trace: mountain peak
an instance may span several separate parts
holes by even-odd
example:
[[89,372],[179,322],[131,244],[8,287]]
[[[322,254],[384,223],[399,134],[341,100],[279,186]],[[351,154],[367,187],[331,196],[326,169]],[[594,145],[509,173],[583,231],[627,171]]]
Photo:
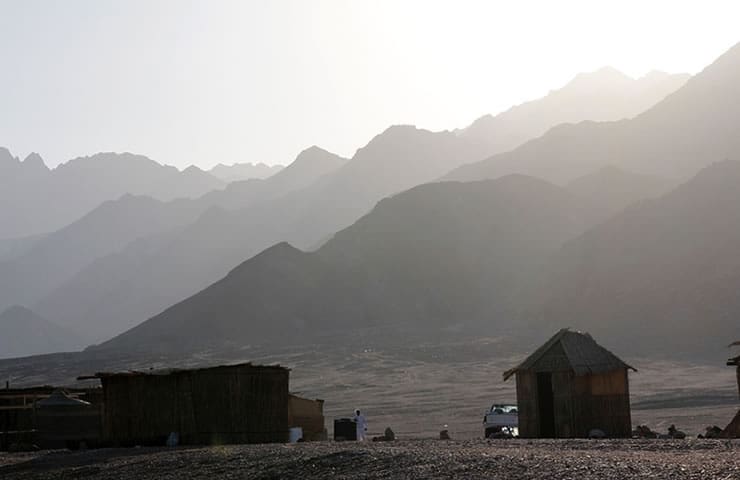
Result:
[[299,155],[306,154],[324,153],[328,153],[326,150],[316,145],[313,145],[309,147],[300,152]]
[[83,169],[98,168],[105,168],[105,166],[118,166],[128,168],[143,166],[170,168],[174,167],[167,167],[143,155],[126,152],[99,152],[92,155],[80,156],[60,164],[55,168],[58,170],[64,170],[73,171],[77,168]]
[[358,150],[359,151],[385,145],[400,145],[404,142],[412,141],[417,138],[421,138],[428,135],[439,135],[450,132],[434,132],[412,125],[398,124],[389,127],[381,133],[372,138],[368,144]]
[[606,66],[591,72],[578,73],[562,90],[574,88],[582,89],[585,87],[596,88],[613,85],[620,85],[633,82],[633,78],[625,74],[613,67]]
[[614,67],[610,66],[604,66],[587,75],[605,77],[622,78],[632,78],[630,77]]
[[8,165],[17,163],[18,159],[12,155],[10,151],[5,147],[0,147],[0,166]]
[[297,167],[304,168],[310,168],[316,165],[322,165],[326,163],[327,159],[332,159],[332,163],[335,163],[336,159],[341,159],[343,163],[346,160],[339,156],[315,145],[307,148],[300,152],[292,163],[285,168],[293,170]]
[[373,140],[380,138],[385,138],[392,137],[390,138],[405,137],[415,134],[414,133],[428,131],[417,127],[417,126],[409,124],[396,124],[389,127],[380,134],[376,136]]
[[49,171],[48,167],[45,163],[42,157],[36,152],[31,152],[23,161],[23,165],[27,167],[31,167],[37,170],[42,170]]
[[192,175],[201,175],[207,173],[196,165],[190,165],[182,171],[183,174]]
[[332,153],[316,145],[309,146],[311,147],[306,148],[300,152],[297,156],[295,160],[316,159],[314,158],[321,157],[327,155],[333,155]]
[[273,165],[268,165],[263,162],[256,163],[250,162],[245,162],[241,163],[233,163],[229,164],[219,163],[205,172],[221,180],[229,183],[233,182],[260,179],[265,179],[272,176],[282,170],[284,166],[279,164]]
[[420,129],[416,126],[411,124],[396,124],[389,126],[383,133],[395,132],[414,131],[418,130]]

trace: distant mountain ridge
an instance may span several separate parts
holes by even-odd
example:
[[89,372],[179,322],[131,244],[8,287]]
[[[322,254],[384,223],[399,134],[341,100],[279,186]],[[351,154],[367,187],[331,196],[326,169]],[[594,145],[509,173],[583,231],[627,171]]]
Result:
[[[269,179],[234,182],[222,190],[213,191],[196,199],[182,199],[165,202],[142,196],[125,195],[114,201],[107,201],[88,214],[64,228],[37,239],[28,239],[23,247],[7,241],[6,259],[0,258],[0,309],[15,304],[33,305],[102,257],[117,253],[134,241],[150,236],[159,236],[190,224],[210,208],[235,209],[268,200],[309,184],[319,177],[343,164],[347,160],[315,147],[300,153],[294,163]],[[39,307],[39,311],[49,318],[57,319],[57,312]]]
[[686,82],[683,86],[649,109],[631,119],[612,122],[585,122],[561,125],[550,130],[546,134],[511,151],[495,155],[485,160],[460,167],[442,178],[446,180],[477,180],[515,173],[527,174],[562,184],[604,165],[612,165],[637,173],[653,175],[677,181],[686,180],[711,163],[725,159],[740,158],[740,95],[740,43],[722,55],[713,63]]
[[[634,174],[623,174],[622,169],[639,173],[640,184],[649,185],[651,179],[657,179],[659,185],[664,177],[670,183],[684,175],[690,176],[701,166],[711,164],[717,152],[731,150],[740,140],[735,131],[740,123],[740,102],[727,101],[740,96],[740,44],[725,54],[677,91],[669,95],[649,110],[632,119],[613,122],[586,122],[556,127],[544,135],[514,150],[456,170],[446,178],[469,180],[480,178],[494,178],[513,172],[524,171],[568,185],[573,195],[588,196],[600,191],[599,185],[603,177],[628,178]],[[552,319],[557,323],[568,321],[568,301],[558,302],[559,296],[555,294],[551,304],[547,292],[564,289],[562,299],[572,299],[578,290],[569,291],[570,285],[580,285],[584,288],[603,289],[596,304],[602,307],[608,304],[610,297],[627,302],[623,290],[610,288],[609,277],[598,281],[599,270],[584,276],[585,280],[579,283],[578,279],[569,277],[570,268],[588,268],[594,259],[594,247],[584,246],[571,262],[565,260],[559,268],[558,253],[553,253],[553,264],[546,264],[529,286],[523,286],[519,294],[511,292],[497,308],[509,309],[510,318],[527,318],[529,312],[537,321],[536,328],[549,325],[548,312],[555,312],[557,306],[562,306],[559,316],[553,315]],[[252,283],[258,278],[280,278],[280,282],[271,285],[277,289],[278,283],[295,277],[313,285],[323,278],[332,279],[336,274],[331,271],[305,277],[303,271],[322,271],[320,252],[327,251],[334,242],[330,241],[314,255],[291,252],[289,262],[277,261],[273,266],[269,249],[253,259],[256,266],[248,267],[244,264],[240,272],[260,272],[254,277],[244,277],[251,287],[257,288],[258,284]],[[138,330],[131,330],[121,337],[128,340],[113,340],[110,346],[121,345],[134,339],[134,331],[145,337],[156,332],[160,340],[167,337],[168,333],[150,329],[159,322],[195,321],[198,310],[195,298],[207,298],[219,291],[214,283],[215,290],[208,289],[153,318]],[[703,173],[681,188],[655,200],[646,201],[646,206],[665,201],[671,203],[677,191],[701,191],[705,198],[704,205],[728,197],[728,202],[720,201],[722,205],[736,205],[737,181],[728,169],[724,172],[730,180],[707,189],[701,188]],[[725,298],[711,311],[694,302],[701,300],[687,290],[679,290],[669,286],[676,278],[654,279],[646,286],[649,290],[664,289],[651,302],[657,302],[667,294],[682,294],[683,308],[700,310],[706,312],[734,312],[735,307],[730,298]],[[691,215],[692,210],[689,204],[679,200],[684,209],[672,207],[664,216],[665,221],[673,222],[673,230],[689,223],[693,231],[717,232],[723,222],[712,223],[715,217],[710,210],[701,210],[700,218],[688,217],[683,219],[684,211]],[[695,272],[700,274],[694,283],[717,285],[717,278],[734,278],[732,273],[723,268],[721,277],[706,274],[721,266],[722,251],[718,246],[706,250],[719,254],[715,259],[701,255],[701,250],[696,251],[698,264],[708,269]],[[604,211],[611,210],[616,216],[602,224],[571,240],[573,245],[580,244],[581,240],[611,225],[620,225],[630,212],[641,212],[646,207],[641,203],[620,212],[623,205],[600,206]],[[692,330],[679,330],[682,338],[657,337],[655,330],[648,329],[644,342],[663,341],[661,350],[683,347],[688,338],[702,338],[700,325]],[[589,296],[583,296],[585,314],[576,322],[569,320],[568,325],[584,322],[599,326],[599,311],[587,310]],[[670,236],[662,236],[665,240],[660,247],[664,252],[655,256],[656,259],[672,258],[675,265],[682,265],[683,255],[675,255],[675,250],[663,244],[670,241]],[[728,322],[728,314],[713,319],[712,333],[716,334],[737,324]],[[349,276],[334,283],[331,290],[339,292],[339,297],[349,293],[339,287],[352,284],[355,277]],[[629,278],[640,278],[640,262],[623,264],[631,270],[625,285],[629,288]],[[448,303],[458,295],[453,287],[451,297],[435,298],[435,290],[431,290],[425,301]],[[304,295],[308,302],[316,295],[318,305],[322,305],[330,299],[322,299],[321,294],[309,288],[298,295]],[[644,238],[636,228],[635,240],[629,251],[642,249],[641,242],[650,243],[650,237]],[[258,308],[262,310],[273,308],[290,319],[293,311],[285,312],[271,300]],[[608,197],[606,204],[617,203],[624,191],[617,188],[603,197]],[[692,243],[701,245],[699,239],[689,236],[689,242],[680,245],[690,257]],[[241,304],[237,296],[227,296],[219,300],[226,305]],[[604,236],[604,242],[617,241],[620,237],[619,231]],[[652,318],[634,315],[635,328],[642,322],[650,322]],[[222,281],[230,285],[231,293],[240,292],[239,282],[229,283],[226,278]],[[662,316],[658,316],[663,330],[673,328]],[[720,234],[714,241],[721,242],[723,238],[734,239],[734,234],[728,231],[726,236]],[[420,242],[426,237],[421,235],[413,237],[416,247],[422,251]],[[666,270],[666,275],[686,275],[674,268]],[[636,291],[636,304],[648,307]],[[364,263],[359,271],[361,278],[367,275]],[[598,172],[605,165],[615,165],[617,169],[608,169]],[[661,307],[670,312],[670,303],[663,302]],[[434,263],[440,255],[426,255]],[[260,292],[270,300],[269,288]],[[724,223],[731,231],[735,223],[730,221]],[[622,334],[628,336],[635,333],[626,328]],[[528,302],[522,301],[521,297],[539,299]],[[410,305],[414,304],[414,296],[409,293]],[[357,287],[361,292],[365,288],[372,289],[361,284]],[[615,327],[626,317],[612,322]],[[591,174],[585,182],[578,178]],[[278,252],[285,252],[286,247],[276,248]],[[660,264],[652,268],[661,273]],[[341,315],[343,301],[337,305]],[[646,190],[665,187],[653,185]],[[384,230],[392,233],[398,226]],[[236,312],[246,313],[235,305]],[[430,274],[432,278],[439,278],[440,274]],[[684,311],[677,317],[687,318]],[[565,246],[562,252],[568,252],[570,247]],[[187,313],[187,308],[193,308],[193,313]],[[665,288],[661,280],[669,283]],[[403,270],[413,272],[413,267]],[[453,282],[465,285],[465,281]],[[410,214],[407,221],[415,218]],[[646,227],[645,232],[654,231]],[[477,258],[488,258],[484,254]],[[298,262],[309,262],[305,266]],[[533,289],[540,293],[533,295]],[[236,332],[228,329],[230,335]],[[581,201],[582,206],[589,203]],[[619,184],[619,180],[611,183]]]
[[263,179],[275,174],[284,168],[284,165],[268,165],[264,163],[237,163],[230,165],[219,164],[207,171],[208,173],[221,180],[228,183],[238,181],[253,179]]
[[[306,342],[325,331],[339,331],[401,322],[431,331],[462,323],[475,323],[506,312],[507,297],[516,294],[519,278],[539,265],[545,254],[554,250],[565,240],[586,228],[582,207],[566,190],[529,177],[514,176],[488,182],[427,184],[381,201],[370,213],[339,233],[315,253],[306,253],[281,242],[238,266],[219,282],[97,348],[104,350],[150,348],[155,345],[162,349],[193,348],[211,343],[264,341],[283,338],[285,342]],[[287,330],[293,338],[284,338]]]
[[[367,212],[382,198],[440,177],[455,167],[487,157],[502,148],[500,141],[505,132],[520,129],[517,138],[530,138],[558,122],[571,119],[585,120],[596,110],[556,103],[548,96],[511,111],[527,111],[542,121],[529,118],[522,122],[510,113],[500,114],[493,123],[477,122],[476,127],[454,132],[430,132],[410,126],[394,126],[379,134],[348,161],[335,157],[334,169],[328,168],[310,182],[302,184],[298,159],[288,168],[264,180],[252,179],[233,183],[203,195],[196,200],[179,203],[185,212],[175,223],[163,221],[161,226],[134,238],[121,236],[129,244],[112,243],[107,253],[89,239],[79,241],[79,247],[89,244],[96,255],[65,263],[66,269],[43,283],[45,292],[36,289],[34,295],[10,293],[0,303],[29,303],[36,310],[61,324],[77,327],[100,339],[128,328],[201,289],[224,275],[235,265],[277,242],[288,241],[304,249],[315,248],[337,231],[350,225]],[[610,76],[599,72],[580,76],[565,88],[550,94],[557,97],[576,88],[591,89],[595,84],[603,95],[592,96],[588,106],[601,105],[600,113],[617,118],[625,115],[624,101],[636,80],[615,81],[613,88],[603,88],[604,80],[595,81],[599,75]],[[656,75],[653,103],[665,96],[671,79],[679,83],[682,77]],[[330,160],[325,151],[312,146],[300,155],[299,159],[316,157]],[[119,213],[111,212],[111,219],[129,217],[122,202]],[[507,117],[516,124],[510,128],[500,122]],[[630,201],[630,194],[615,202],[618,208],[621,203]],[[192,168],[190,176],[205,173]],[[569,101],[577,102],[578,95],[570,95]],[[0,263],[0,284],[3,280],[3,267]],[[608,113],[608,105],[619,107]],[[306,161],[307,169],[316,168]],[[54,244],[54,236],[46,244]]]
[[[124,330],[222,277],[236,264],[285,238],[307,249],[339,229],[348,225],[365,213],[381,198],[432,179],[455,166],[483,155],[451,132],[434,133],[408,126],[389,127],[337,169],[319,178],[309,186],[240,210],[210,209],[190,225],[169,235],[135,242],[121,252],[98,260],[34,306],[40,313],[52,315],[61,324],[92,331],[103,327],[97,338],[105,337],[101,331]],[[320,154],[321,150],[315,147],[305,150],[306,156]],[[266,182],[287,174],[286,168]],[[100,326],[100,318],[109,320]]]
[[0,148],[0,239],[47,233],[63,227],[76,220],[107,200],[113,200],[125,194],[144,195],[161,200],[195,197],[224,186],[224,182],[195,167],[191,167],[181,172],[173,167],[160,165],[144,156],[127,153],[101,153],[88,157],[79,157],[50,170],[38,154],[32,154],[22,161],[12,156],[6,148]]
[[633,117],[643,112],[683,86],[691,76],[687,74],[670,74],[654,71],[638,79],[634,79],[609,66],[593,72],[579,74],[563,87],[552,91],[545,97],[515,106],[495,116],[485,115],[466,128],[458,131],[458,134],[488,145],[492,154],[509,151],[528,141],[540,136],[556,125],[585,121],[615,121]]
[[339,233],[315,253],[305,253],[285,243],[277,244],[238,266],[223,279],[93,350],[114,352],[153,348],[176,351],[275,341],[286,343],[311,342],[322,335],[388,325],[422,333],[430,339],[460,325],[472,332],[538,331],[564,325],[591,331],[632,354],[644,353],[714,355],[720,338],[737,338],[740,301],[736,293],[740,288],[740,162],[726,161],[709,166],[687,183],[658,198],[635,203],[604,222],[594,216],[594,207],[566,189],[527,176],[515,175],[487,181],[422,185],[380,202],[373,211]]
[[0,313],[0,358],[7,358],[46,353],[52,351],[72,351],[78,349],[83,345],[73,333],[50,322],[24,307],[18,306],[13,306]]

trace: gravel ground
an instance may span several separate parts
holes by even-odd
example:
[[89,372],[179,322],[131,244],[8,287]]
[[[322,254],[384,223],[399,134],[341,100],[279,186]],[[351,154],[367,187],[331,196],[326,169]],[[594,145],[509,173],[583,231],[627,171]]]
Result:
[[209,479],[213,478],[246,479],[400,478],[415,479],[443,478],[538,479],[547,478],[570,479],[621,479],[636,478],[697,479],[740,479],[740,441],[685,440],[615,440],[597,441],[575,440],[474,440],[468,441],[405,440],[391,443],[342,443],[326,442],[286,445],[248,445],[171,449],[157,448],[105,449],[82,452],[53,451],[28,454],[0,454],[0,477],[4,480],[32,478],[47,479],[91,478],[96,479]]

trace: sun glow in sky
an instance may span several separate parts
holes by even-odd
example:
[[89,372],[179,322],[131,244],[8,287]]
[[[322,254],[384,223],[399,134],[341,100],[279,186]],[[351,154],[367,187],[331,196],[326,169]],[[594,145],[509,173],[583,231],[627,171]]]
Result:
[[484,113],[496,113],[564,85],[574,74],[610,65],[636,78],[652,70],[696,73],[740,40],[739,2],[624,1],[441,1],[421,0],[313,1],[49,0],[0,0],[0,144],[21,157],[35,150],[52,166],[77,156],[103,151],[132,151],[181,168],[194,164],[207,168],[218,163],[248,162],[289,163],[301,149],[315,144],[348,157],[390,124],[413,124],[434,130],[462,128]]

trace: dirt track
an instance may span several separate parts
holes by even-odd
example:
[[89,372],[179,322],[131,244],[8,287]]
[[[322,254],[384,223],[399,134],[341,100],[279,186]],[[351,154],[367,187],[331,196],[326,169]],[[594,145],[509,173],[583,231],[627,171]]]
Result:
[[689,440],[685,441],[588,441],[516,440],[447,442],[432,440],[406,440],[393,443],[340,443],[328,442],[288,445],[229,446],[201,448],[111,449],[82,452],[43,452],[31,454],[0,454],[0,477],[6,480],[28,478],[57,479],[63,478],[136,479],[227,478],[231,479],[338,478],[406,478],[410,479],[449,478],[540,479],[544,478],[583,479],[665,478],[676,479],[740,479],[740,441]]

